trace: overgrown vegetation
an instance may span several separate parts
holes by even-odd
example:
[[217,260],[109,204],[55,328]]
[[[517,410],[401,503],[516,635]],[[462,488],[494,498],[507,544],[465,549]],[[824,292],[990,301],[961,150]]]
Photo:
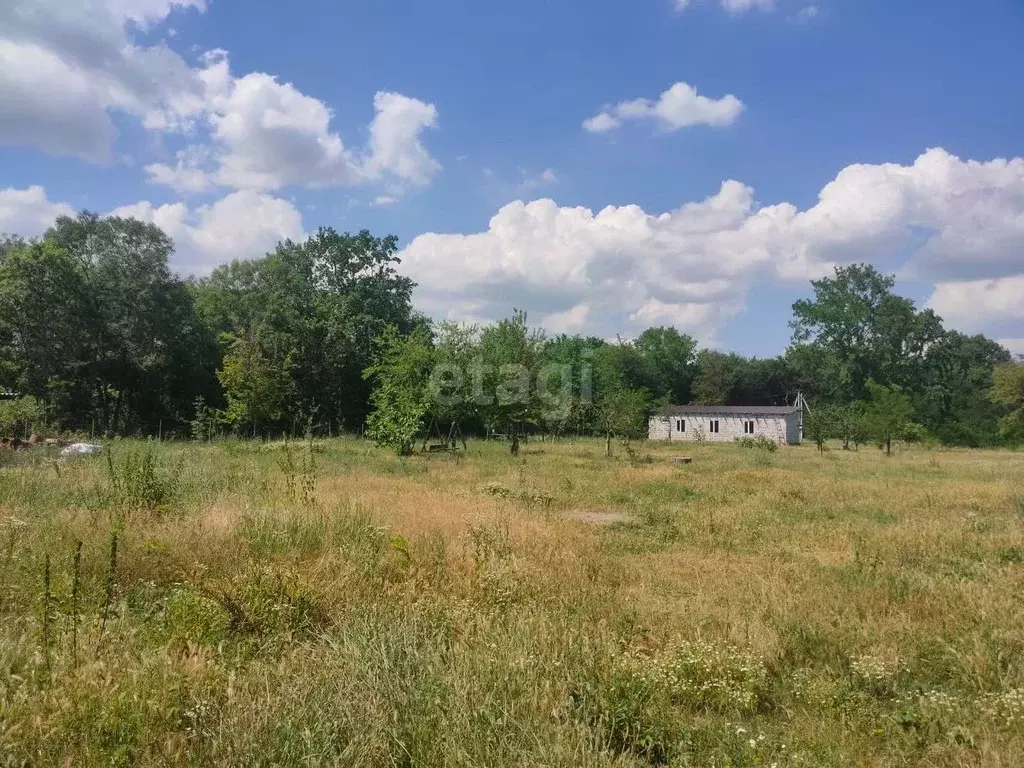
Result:
[[465,455],[398,456],[367,441],[347,438],[284,443],[115,441],[112,453],[62,462],[20,461],[0,467],[0,750],[9,765],[644,765],[823,766],[869,765],[1002,766],[1024,763],[1024,618],[1020,570],[1024,555],[1024,454],[1007,451],[954,451],[908,446],[885,461],[876,450],[748,449],[743,442],[705,445],[691,465],[670,464],[671,447],[648,443],[649,463],[604,456],[604,438],[524,444],[517,458],[495,442],[471,441]]
[[41,403],[35,398],[30,396],[24,396],[10,400],[0,400],[0,435],[27,437],[35,425],[42,425],[44,418],[44,410]]
[[404,454],[432,423],[467,434],[506,434],[514,454],[525,434],[604,436],[608,454],[616,441],[629,453],[631,440],[646,433],[646,415],[662,404],[790,405],[800,392],[824,418],[814,420],[824,439],[841,439],[846,447],[911,437],[962,446],[1013,444],[1024,438],[1021,367],[998,342],[945,329],[939,316],[894,293],[895,280],[866,265],[846,266],[811,284],[813,296],[793,304],[792,342],[784,354],[766,360],[705,349],[675,327],[650,327],[632,339],[609,341],[576,335],[550,335],[528,324],[525,311],[487,326],[434,323],[413,311],[413,283],[399,273],[397,238],[320,230],[303,242],[281,242],[273,252],[219,267],[206,279],[181,279],[168,269],[173,243],[156,225],[84,213],[75,218],[64,216],[37,242],[8,238],[0,268],[0,390],[25,396],[14,404],[0,404],[0,428],[19,434],[34,428],[102,435],[297,437],[309,430],[319,436],[366,432]]

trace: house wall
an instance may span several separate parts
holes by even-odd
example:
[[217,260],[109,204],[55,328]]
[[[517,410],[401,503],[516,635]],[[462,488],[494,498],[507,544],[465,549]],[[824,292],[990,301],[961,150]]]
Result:
[[651,416],[649,422],[649,439],[654,440],[670,440],[670,419],[667,417]]
[[[706,442],[730,442],[747,437],[755,438],[761,436],[783,444],[799,444],[799,413],[787,415],[727,415],[708,413],[709,414],[674,416],[652,416],[649,421],[649,439],[655,440],[687,442],[696,441],[698,432],[702,429]],[[754,420],[754,431],[753,435],[744,433],[743,422],[749,420]],[[676,418],[684,419],[686,423],[685,431],[680,432],[676,428]],[[719,433],[710,433],[710,423],[713,419],[719,421]]]
[[801,412],[796,412],[786,416],[787,434],[787,444],[796,445],[801,443],[800,424],[801,416]]

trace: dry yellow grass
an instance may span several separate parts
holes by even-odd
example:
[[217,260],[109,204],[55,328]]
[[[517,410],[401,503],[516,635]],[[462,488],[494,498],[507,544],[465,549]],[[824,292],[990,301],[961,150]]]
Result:
[[[471,443],[468,454],[396,458],[362,441],[343,439],[310,445],[114,443],[111,455],[59,465],[26,454],[0,468],[0,657],[6,678],[0,693],[0,750],[13,764],[486,765],[1020,765],[1024,757],[1024,453],[907,449],[888,460],[873,449],[819,453],[809,446],[769,452],[730,445],[694,447],[692,465],[670,465],[671,447],[644,444],[638,461],[605,457],[598,441],[531,443],[514,459],[501,444]],[[74,541],[83,541],[79,607],[72,605]],[[48,593],[42,579],[46,554],[52,566]],[[153,465],[126,460],[149,454]]]

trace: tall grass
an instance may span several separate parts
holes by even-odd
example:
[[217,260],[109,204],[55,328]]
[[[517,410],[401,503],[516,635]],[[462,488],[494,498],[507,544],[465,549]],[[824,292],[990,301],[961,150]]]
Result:
[[471,443],[466,455],[399,458],[352,438],[302,444],[118,442],[108,456],[82,457],[59,466],[23,458],[0,469],[0,756],[11,765],[733,765],[1024,765],[1023,454],[1007,452],[907,450],[887,461],[874,450],[816,452],[812,447],[753,452],[742,445],[703,445],[690,465],[669,464],[670,447],[644,445],[649,461],[604,456],[599,440],[526,445],[514,459],[499,444]]

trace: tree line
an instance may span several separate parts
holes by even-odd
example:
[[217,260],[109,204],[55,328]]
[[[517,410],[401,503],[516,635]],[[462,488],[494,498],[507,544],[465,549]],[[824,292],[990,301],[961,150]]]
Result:
[[939,316],[894,293],[894,279],[865,264],[845,267],[812,284],[813,296],[793,304],[792,342],[781,356],[760,359],[701,348],[692,337],[671,327],[652,327],[629,340],[546,334],[530,326],[524,312],[488,326],[435,323],[412,308],[413,283],[398,272],[398,239],[323,228],[303,242],[284,241],[266,255],[217,267],[208,278],[181,278],[169,269],[174,243],[154,224],[87,213],[61,218],[39,239],[0,238],[0,390],[20,393],[20,400],[0,403],[0,430],[13,431],[46,423],[49,429],[108,435],[148,434],[270,436],[361,431],[404,452],[428,429],[457,425],[462,433],[500,432],[513,438],[528,431],[627,438],[645,435],[647,414],[662,404],[784,405],[802,392],[813,409],[807,428],[813,440],[842,439],[848,446],[871,440],[917,438],[970,447],[1024,440],[1024,366],[993,340],[945,329]]

